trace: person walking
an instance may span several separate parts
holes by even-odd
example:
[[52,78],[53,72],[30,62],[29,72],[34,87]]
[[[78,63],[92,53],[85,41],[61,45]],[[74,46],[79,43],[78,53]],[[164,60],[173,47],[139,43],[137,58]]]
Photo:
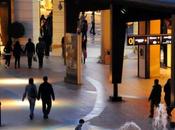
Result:
[[41,39],[43,38],[39,38],[39,41],[36,45],[36,52],[38,56],[39,64],[39,68],[40,70],[43,66],[43,60],[45,48],[45,44],[43,40]]
[[64,61],[64,65],[66,65],[66,57],[65,55],[66,51],[65,53],[66,48],[65,41],[65,37],[63,36],[61,40],[62,50],[62,56]]
[[91,25],[90,34],[96,35],[94,34],[96,34],[95,31],[95,17],[94,12],[92,12],[91,19]]
[[43,117],[44,119],[48,119],[48,115],[50,112],[52,105],[52,99],[54,102],[55,98],[54,92],[52,86],[48,81],[48,77],[46,76],[44,76],[43,79],[44,82],[41,84],[40,83],[38,94],[38,101],[41,97],[42,103]]
[[154,80],[154,86],[153,84],[152,91],[151,92],[148,100],[150,101],[150,113],[149,117],[152,118],[153,118],[154,114],[154,107],[158,107],[159,104],[161,100],[161,93],[162,89],[161,91],[162,88],[160,84],[159,85],[159,80],[157,79]]
[[171,112],[173,109],[173,107],[171,107],[171,79],[168,79],[164,87],[164,92],[165,94],[164,99],[166,104],[166,108],[168,116],[171,116]]
[[10,39],[5,46],[4,50],[5,54],[5,66],[7,69],[10,65],[11,55],[12,50],[13,52],[12,47],[12,42]]
[[87,39],[83,39],[82,43],[82,47],[83,57],[83,62],[85,65],[85,63],[87,56]]
[[82,21],[81,25],[82,39],[85,39],[83,38],[87,39],[87,36],[88,24],[86,19]]
[[34,85],[34,81],[33,78],[29,78],[29,83],[30,84],[26,85],[24,94],[23,95],[22,100],[23,102],[27,95],[27,97],[29,102],[30,114],[29,116],[32,121],[34,117],[34,116],[35,100],[36,102],[37,94],[37,89],[35,83]]
[[35,46],[33,42],[32,43],[31,38],[29,38],[27,43],[26,44],[24,52],[27,53],[28,65],[29,70],[32,66],[32,60],[33,56],[35,53]]
[[19,41],[15,41],[17,42],[14,44],[13,54],[15,58],[15,70],[17,67],[17,65],[19,69],[20,67],[20,61],[21,53],[24,51],[22,49]]

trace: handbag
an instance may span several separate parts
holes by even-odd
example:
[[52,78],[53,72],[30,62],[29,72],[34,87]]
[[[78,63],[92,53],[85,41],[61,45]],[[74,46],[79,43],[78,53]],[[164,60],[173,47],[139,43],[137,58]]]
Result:
[[33,57],[33,61],[37,62],[37,58],[35,54]]

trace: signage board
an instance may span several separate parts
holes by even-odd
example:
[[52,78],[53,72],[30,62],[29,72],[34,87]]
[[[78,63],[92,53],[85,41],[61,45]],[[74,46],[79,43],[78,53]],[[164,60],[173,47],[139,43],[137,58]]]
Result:
[[148,36],[148,38],[149,42],[147,42],[151,45],[155,45],[160,44],[161,40],[160,42],[160,36]]
[[137,45],[146,45],[147,43],[147,36],[128,36],[127,41],[128,46]]
[[160,43],[165,44],[171,44],[172,42],[172,36],[170,35],[163,35],[162,38],[162,42]]
[[141,36],[137,35],[132,35],[127,37],[127,44],[128,46],[139,45],[152,45],[167,44],[171,44],[172,42],[172,36],[167,34],[168,35],[161,34],[159,35],[145,35]]

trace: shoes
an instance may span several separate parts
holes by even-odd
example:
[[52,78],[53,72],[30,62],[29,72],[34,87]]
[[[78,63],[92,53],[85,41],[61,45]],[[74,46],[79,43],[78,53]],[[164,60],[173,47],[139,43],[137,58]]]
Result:
[[44,119],[48,119],[48,115],[44,115],[43,117]]
[[30,120],[33,120],[33,115],[28,116],[30,117]]

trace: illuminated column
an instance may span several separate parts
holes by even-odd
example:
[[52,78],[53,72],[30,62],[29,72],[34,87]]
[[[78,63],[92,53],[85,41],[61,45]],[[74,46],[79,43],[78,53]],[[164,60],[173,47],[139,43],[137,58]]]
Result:
[[171,47],[172,45],[171,44],[167,44],[167,67],[171,67]]
[[[53,36],[52,51],[52,55],[58,55],[56,56],[60,55],[59,56],[62,54],[61,50],[62,52],[61,47],[61,40],[64,35],[64,2],[61,2],[61,4],[63,8],[60,11],[58,8],[59,2],[60,0],[54,0],[53,1]],[[62,1],[63,1],[65,0],[61,0]]]
[[[143,55],[145,57],[140,57],[140,55],[139,55],[138,64],[138,76],[143,78],[147,78],[156,77],[160,76],[160,43],[159,43],[156,45],[151,45],[149,42],[149,45],[139,45],[138,53],[140,54],[140,49],[144,52]],[[139,22],[139,35],[155,35],[160,34],[160,20],[150,20],[152,21],[144,22]]]
[[37,0],[33,0],[33,21],[32,19],[33,23],[33,42],[36,43],[38,42],[38,39],[40,35],[40,21],[39,6],[39,2]]
[[110,10],[106,10],[102,11],[101,15],[102,15],[101,19],[102,25],[102,42],[101,53],[101,57],[104,64],[111,64],[111,54],[110,56],[111,48],[111,31],[110,27],[111,21]]
[[138,35],[138,22],[133,22],[133,33],[134,35]]
[[[138,45],[138,77],[145,78],[149,78],[149,61],[148,63],[149,59],[148,61],[149,54],[149,50],[147,45]],[[147,23],[144,21],[142,21],[138,23],[138,35],[145,35],[147,32]]]
[[17,21],[23,24],[25,28],[25,36],[22,38],[20,38],[21,44],[25,44],[27,40],[29,37],[32,38],[35,43],[39,41],[37,40],[39,36],[39,1],[37,0],[14,0],[14,21]]
[[[149,45],[150,49],[150,57],[149,55],[150,61],[150,77],[156,77],[160,76],[160,45]],[[155,34],[160,34],[160,30],[161,24],[160,20],[151,20],[150,23],[150,35]]]

